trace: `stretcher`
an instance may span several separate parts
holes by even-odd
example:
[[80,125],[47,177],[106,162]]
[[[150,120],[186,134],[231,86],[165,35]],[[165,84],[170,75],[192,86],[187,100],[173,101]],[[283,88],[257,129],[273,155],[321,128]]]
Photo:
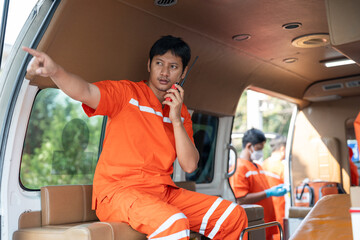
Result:
[[350,196],[347,194],[335,194],[331,195],[325,196],[319,200],[308,214],[294,233],[290,238],[290,240],[310,239],[324,239],[328,240],[335,239],[353,239],[351,221],[349,210],[350,208]]

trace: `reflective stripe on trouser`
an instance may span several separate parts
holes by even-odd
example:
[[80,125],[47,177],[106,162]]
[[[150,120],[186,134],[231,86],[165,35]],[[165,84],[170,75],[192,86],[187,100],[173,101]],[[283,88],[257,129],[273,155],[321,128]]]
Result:
[[198,232],[212,239],[228,239],[226,240],[238,239],[242,230],[247,226],[247,217],[243,208],[236,204],[220,198],[186,190],[167,186],[155,186],[139,187],[126,189],[118,192],[110,199],[106,199],[98,205],[97,214],[101,221],[116,221],[127,222],[136,230],[147,234],[148,238],[153,240],[168,239],[180,240],[189,239],[190,230]]

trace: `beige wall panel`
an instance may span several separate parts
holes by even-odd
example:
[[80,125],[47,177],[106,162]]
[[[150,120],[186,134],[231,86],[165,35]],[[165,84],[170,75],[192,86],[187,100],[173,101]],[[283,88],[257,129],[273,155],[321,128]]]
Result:
[[313,103],[308,107],[299,112],[296,120],[293,145],[292,150],[292,166],[293,180],[295,185],[299,185],[304,178],[308,178],[311,180],[321,179],[327,181],[331,181],[342,182],[346,191],[349,191],[350,182],[349,175],[350,171],[349,167],[348,150],[346,140],[346,121],[350,118],[355,118],[360,109],[360,97],[351,97],[335,101]]

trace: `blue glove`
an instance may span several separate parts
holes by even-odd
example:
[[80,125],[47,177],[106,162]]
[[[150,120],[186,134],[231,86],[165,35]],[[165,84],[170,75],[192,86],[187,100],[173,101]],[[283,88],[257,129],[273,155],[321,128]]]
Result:
[[266,196],[267,197],[273,197],[271,196],[279,197],[285,195],[287,193],[287,189],[284,186],[284,184],[280,184],[278,185],[273,187],[265,190]]

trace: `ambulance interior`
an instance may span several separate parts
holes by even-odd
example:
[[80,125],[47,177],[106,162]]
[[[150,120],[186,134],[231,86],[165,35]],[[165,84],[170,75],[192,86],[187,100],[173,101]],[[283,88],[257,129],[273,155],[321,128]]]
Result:
[[[49,157],[49,162],[41,162],[43,154],[40,150],[46,148],[47,133],[38,141],[44,144],[35,151],[38,129],[29,127],[43,122],[49,130],[58,119],[43,120],[40,110],[50,108],[49,101],[58,101],[67,112],[81,108],[60,95],[51,79],[25,76],[26,66],[30,59],[20,47],[29,46],[45,52],[68,71],[75,73],[90,82],[106,79],[139,81],[148,78],[147,65],[149,47],[161,36],[168,35],[181,36],[192,48],[191,64],[195,56],[199,56],[185,84],[185,103],[191,111],[196,130],[207,130],[210,134],[208,151],[210,162],[201,166],[206,174],[200,171],[188,176],[175,164],[173,178],[175,182],[192,190],[235,200],[228,182],[228,161],[230,152],[235,150],[230,146],[232,127],[235,111],[241,95],[246,88],[286,100],[296,105],[289,131],[287,149],[287,183],[290,187],[287,202],[284,239],[330,239],[329,236],[352,237],[350,214],[350,172],[348,142],[355,142],[354,122],[360,108],[360,2],[355,0],[339,1],[333,0],[281,1],[259,0],[209,0],[205,1],[175,0],[136,0],[43,0],[38,2],[14,45],[0,76],[1,170],[1,239],[146,239],[146,237],[119,223],[99,223],[91,207],[91,179],[104,135],[106,120],[102,118],[86,124],[90,132],[97,128],[96,141],[89,140],[94,148],[85,150],[84,159],[92,158],[89,166],[81,167],[87,178],[69,176],[68,166],[56,165],[57,159],[67,156],[71,164],[71,155],[66,154],[65,146],[75,145],[82,146],[75,143],[59,145]],[[335,182],[344,193],[320,206],[296,207],[294,190],[307,178],[311,181]],[[246,206],[251,225],[263,223],[261,207]],[[36,169],[43,179],[51,179],[53,174],[58,177],[56,182],[32,179],[27,182],[26,177],[33,176],[29,169]],[[335,60],[352,60],[354,64],[332,67],[324,65]],[[251,235],[251,239],[265,239],[261,230]],[[40,169],[50,164],[52,169],[49,173]],[[69,122],[75,117],[71,115],[63,117]],[[72,122],[78,130],[84,124]],[[341,206],[340,210],[333,214],[334,206]],[[311,221],[320,216],[322,223]],[[202,145],[201,152],[207,147]]]

